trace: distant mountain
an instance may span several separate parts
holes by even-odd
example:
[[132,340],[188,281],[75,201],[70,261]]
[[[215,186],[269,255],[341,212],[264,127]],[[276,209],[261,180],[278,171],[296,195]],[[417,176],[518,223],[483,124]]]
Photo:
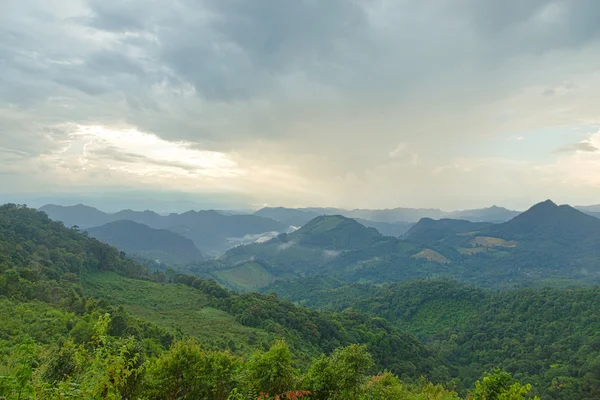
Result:
[[254,213],[256,215],[268,217],[290,225],[301,226],[319,215],[341,215],[355,219],[366,226],[374,227],[385,235],[400,236],[409,228],[411,223],[415,223],[422,218],[441,219],[445,218],[466,220],[474,222],[505,222],[516,216],[519,212],[496,206],[487,208],[447,212],[436,209],[424,209],[400,208],[376,210],[362,209],[347,210],[335,208],[302,208],[298,209],[279,207],[266,207]]
[[87,229],[88,234],[95,238],[118,248],[118,249],[127,253],[133,253],[154,260],[169,264],[186,264],[203,260],[204,256],[191,240],[171,231],[163,229],[155,229],[143,224],[128,220],[119,220],[100,226]]
[[113,214],[105,213],[94,208],[81,205],[66,207],[62,206],[46,205],[39,210],[46,212],[51,219],[61,221],[68,227],[75,225],[84,228],[88,228],[101,225],[120,220],[128,220],[143,224],[155,229],[166,229],[172,231],[192,240],[197,248],[207,255],[216,256],[221,254],[236,244],[251,241],[256,235],[257,239],[265,234],[280,233],[289,231],[289,225],[272,219],[256,215],[239,214],[225,215],[215,211],[190,211],[179,214],[160,215],[152,211],[143,211],[123,210]]
[[273,219],[288,225],[299,227],[305,224],[311,220],[323,214],[313,211],[289,208],[281,207],[265,207],[255,212],[254,215]]
[[458,234],[478,231],[491,225],[490,223],[477,223],[464,220],[446,219],[434,220],[430,218],[422,218],[419,222],[411,227],[405,235],[405,238],[416,241],[427,242],[439,240],[445,237]]
[[[450,277],[488,287],[501,288],[517,286],[578,285],[594,282],[600,283],[600,220],[568,206],[559,206],[550,201],[534,205],[528,210],[503,223],[475,222],[463,220],[422,218],[401,238],[386,237],[352,219],[340,215],[316,217],[294,233],[280,235],[270,241],[232,248],[220,259],[217,268],[238,265],[237,276],[245,275],[243,263],[260,260],[263,269],[261,277],[269,274],[269,280],[291,279],[313,275],[327,275],[344,282],[370,282],[377,283],[429,277]],[[208,274],[214,266],[204,269]],[[258,267],[252,265],[254,275]],[[242,283],[230,281],[234,283],[239,288]]]
[[317,246],[333,250],[353,250],[367,247],[377,242],[382,240],[383,236],[374,228],[368,228],[362,225],[353,219],[344,217],[340,215],[322,216],[315,218],[298,230],[288,235],[288,240],[301,245],[313,246]]
[[112,220],[128,220],[136,222],[147,225],[151,227],[158,228],[166,227],[168,224],[165,223],[165,216],[159,214],[153,211],[148,210],[144,211],[135,211],[128,209],[126,210],[122,210],[116,213],[112,214],[108,214],[108,218]]
[[399,237],[405,234],[415,223],[409,222],[397,222],[393,223],[373,221],[365,219],[359,218],[352,218],[361,224],[367,227],[375,228],[378,232],[385,236]]
[[575,208],[586,213],[600,213],[600,204],[596,205],[582,206],[576,206]]
[[[289,234],[282,234],[266,242],[239,246],[229,250],[218,261],[217,265],[211,263],[198,267],[195,273],[202,272],[231,287],[239,288],[244,286],[246,280],[254,281],[253,276],[269,276],[270,282],[261,281],[264,287],[277,279],[285,279],[308,275],[324,273],[342,275],[352,281],[360,278],[354,276],[364,268],[369,269],[391,255],[401,254],[408,264],[422,262],[409,257],[424,249],[409,243],[399,247],[400,241],[396,238],[381,235],[376,229],[364,226],[353,219],[338,215],[316,217],[301,228]],[[413,273],[409,269],[400,273],[395,267],[394,274],[398,277]],[[229,274],[227,278],[223,278],[223,270],[235,270],[235,274]],[[255,285],[253,289],[261,287]],[[369,276],[374,277],[370,271]]]
[[493,206],[488,208],[457,211],[451,212],[447,218],[467,220],[473,222],[505,222],[515,217],[520,214],[520,212],[504,208],[504,207]]
[[576,250],[582,250],[600,252],[600,219],[591,216],[568,205],[557,206],[551,199],[535,205],[525,212],[505,223],[496,225],[488,229],[488,233],[507,239],[551,243],[563,247],[571,253]]
[[444,217],[444,212],[438,209],[422,209],[406,208],[398,207],[400,208],[375,210],[363,209],[355,209],[339,213],[348,217],[365,219],[373,221],[393,223],[398,222],[416,222],[423,217],[438,218]]
[[50,204],[42,207],[38,210],[44,212],[52,219],[56,221],[61,221],[67,227],[77,226],[84,228],[101,225],[110,221],[109,215],[95,208],[80,204],[72,206],[63,206]]

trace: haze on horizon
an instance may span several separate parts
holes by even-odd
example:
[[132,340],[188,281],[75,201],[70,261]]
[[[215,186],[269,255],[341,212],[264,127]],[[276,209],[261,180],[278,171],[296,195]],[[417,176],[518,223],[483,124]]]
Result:
[[4,0],[0,5],[0,183],[4,199],[91,198],[131,208],[124,199],[165,199],[238,207],[268,205],[361,208],[432,207],[450,210],[499,205],[520,210],[546,198],[575,205],[600,204],[600,2],[593,0],[510,0],[499,2],[471,0],[401,1],[397,0],[205,1]]

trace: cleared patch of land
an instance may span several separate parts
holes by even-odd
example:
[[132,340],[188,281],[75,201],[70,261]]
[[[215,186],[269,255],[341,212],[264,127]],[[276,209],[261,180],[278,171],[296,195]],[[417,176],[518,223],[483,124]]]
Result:
[[428,261],[445,264],[450,263],[450,262],[451,261],[441,254],[431,249],[425,249],[414,255],[411,257],[415,258],[424,259]]
[[228,287],[241,291],[255,291],[272,283],[274,279],[273,274],[259,264],[254,262],[250,262],[233,268],[216,271],[212,273],[219,282]]
[[487,251],[487,248],[483,247],[475,247],[471,248],[458,248],[459,253],[466,255],[471,255]]
[[475,247],[479,246],[484,247],[498,247],[513,248],[517,246],[519,242],[513,241],[507,241],[503,239],[495,237],[481,236],[477,236],[470,241],[471,245]]

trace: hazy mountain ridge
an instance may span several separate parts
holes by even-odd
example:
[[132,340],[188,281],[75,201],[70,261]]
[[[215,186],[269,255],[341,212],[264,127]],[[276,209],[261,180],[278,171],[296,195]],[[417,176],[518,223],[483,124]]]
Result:
[[258,216],[243,214],[225,215],[213,210],[199,211],[190,211],[180,214],[174,213],[167,215],[161,215],[152,211],[143,211],[123,210],[113,214],[105,213],[92,207],[82,205],[70,206],[60,206],[48,205],[38,209],[47,213],[51,219],[63,222],[67,226],[75,225],[85,228],[102,225],[119,220],[128,220],[143,224],[154,229],[166,229],[179,234],[193,241],[196,247],[205,254],[211,256],[219,255],[232,246],[230,239],[235,238],[239,239],[246,236],[274,232],[284,232],[288,230],[289,226],[269,218]]
[[166,229],[155,229],[143,224],[129,220],[119,220],[96,227],[88,228],[87,231],[90,236],[116,247],[120,250],[129,253],[134,253],[149,259],[169,264],[185,264],[203,260],[204,256],[191,240],[181,235]]
[[496,206],[486,208],[466,210],[458,210],[449,212],[436,209],[402,208],[384,209],[379,210],[359,209],[348,210],[336,208],[300,208],[266,207],[256,211],[255,215],[265,216],[297,226],[303,224],[320,215],[339,215],[360,220],[393,224],[399,223],[404,225],[417,222],[422,218],[442,219],[440,218],[463,219],[475,222],[504,222],[516,216],[519,212]]
[[419,222],[411,227],[405,235],[405,238],[416,241],[427,242],[441,239],[447,236],[477,231],[489,227],[492,223],[474,222],[457,219],[449,219],[447,218],[436,220],[429,218],[422,218]]
[[[548,201],[536,205],[507,222],[498,224],[446,219],[436,220],[425,218],[418,223],[401,239],[372,234],[370,230],[352,219],[341,216],[319,216],[294,233],[277,237],[265,243],[237,247],[228,251],[220,261],[224,264],[232,264],[259,258],[267,263],[273,280],[328,273],[346,282],[364,281],[375,282],[399,281],[430,276],[445,276],[489,287],[502,287],[538,285],[544,282],[570,280],[577,284],[600,281],[600,269],[597,262],[600,258],[600,220],[568,206],[558,206]],[[320,231],[321,226],[329,227]]]

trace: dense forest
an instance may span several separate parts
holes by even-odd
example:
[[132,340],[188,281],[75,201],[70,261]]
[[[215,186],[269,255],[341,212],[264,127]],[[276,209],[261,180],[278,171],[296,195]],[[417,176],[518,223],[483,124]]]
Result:
[[411,332],[455,368],[453,374],[463,384],[468,386],[478,378],[478,372],[491,367],[500,367],[525,382],[532,383],[541,398],[600,398],[600,288],[538,289],[524,289],[495,292],[445,279],[422,280],[376,286],[357,284],[340,286],[339,282],[323,277],[309,277],[296,282],[280,283],[267,288],[299,303],[313,308],[349,312],[350,310],[384,318],[394,327]]
[[[209,279],[180,273],[172,269],[152,270],[74,227],[68,228],[25,206],[7,205],[0,207],[0,360],[0,395],[6,398],[219,399],[460,399],[518,399],[538,396],[542,399],[596,398],[600,396],[600,323],[598,316],[600,288],[526,289],[495,292],[447,280],[432,279],[382,285],[348,284],[333,277],[312,276],[269,286],[264,293],[236,293]],[[357,244],[365,240],[387,242],[369,231]]]

